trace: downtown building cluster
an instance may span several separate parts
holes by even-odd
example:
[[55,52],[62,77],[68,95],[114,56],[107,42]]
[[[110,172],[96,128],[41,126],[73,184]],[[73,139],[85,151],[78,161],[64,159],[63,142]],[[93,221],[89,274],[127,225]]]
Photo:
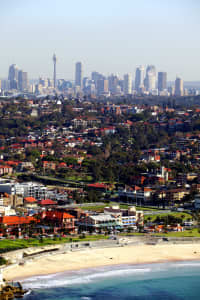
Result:
[[12,64],[9,68],[8,75],[8,80],[4,80],[0,81],[0,89],[3,90],[17,90],[21,92],[25,92],[28,91],[29,88],[28,73],[20,69],[16,64]]
[[14,92],[26,92],[38,95],[61,93],[66,96],[70,95],[75,96],[107,97],[127,95],[140,95],[144,96],[148,95],[159,96],[178,96],[197,95],[198,91],[195,89],[188,90],[184,88],[183,80],[178,76],[173,84],[167,81],[167,72],[157,72],[155,65],[148,65],[147,67],[141,66],[137,67],[134,76],[130,73],[126,74],[122,77],[113,74],[106,76],[94,70],[89,77],[84,77],[83,65],[80,61],[75,64],[75,73],[74,80],[57,79],[57,58],[55,54],[53,56],[53,74],[52,78],[40,78],[30,84],[28,80],[28,73],[21,70],[15,65],[10,65],[8,75],[8,80],[2,80],[0,83],[1,92],[9,91]]
[[[54,87],[63,92],[67,91],[76,95],[80,93],[86,95],[103,96],[108,97],[114,95],[143,95],[166,96],[174,95],[177,96],[185,96],[188,92],[184,88],[183,80],[181,78],[177,77],[174,85],[168,87],[167,80],[167,72],[159,72],[157,73],[155,65],[148,65],[145,72],[145,66],[140,66],[136,68],[135,76],[135,80],[131,73],[125,74],[122,79],[117,75],[112,74],[108,76],[104,76],[104,75],[96,71],[92,72],[90,77],[84,77],[83,72],[83,67],[81,62],[77,62],[75,65],[75,75],[74,82],[66,81],[63,79],[56,81],[54,79]],[[53,58],[54,64],[54,71],[53,78],[56,79],[56,60],[54,54]]]

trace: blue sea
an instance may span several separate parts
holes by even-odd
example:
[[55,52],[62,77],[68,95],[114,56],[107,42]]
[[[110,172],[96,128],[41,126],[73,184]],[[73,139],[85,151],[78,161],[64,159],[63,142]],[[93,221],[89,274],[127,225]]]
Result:
[[22,282],[24,287],[33,289],[31,294],[26,296],[26,300],[47,300],[66,300],[68,299],[73,300],[77,299],[88,300],[110,300],[114,299],[127,300],[131,299],[148,300],[160,300],[164,299],[177,300],[188,299],[186,300],[200,299],[200,261],[188,261],[184,262],[171,262],[151,264],[135,265],[123,265],[86,269],[61,273],[45,276],[37,276],[26,279]]

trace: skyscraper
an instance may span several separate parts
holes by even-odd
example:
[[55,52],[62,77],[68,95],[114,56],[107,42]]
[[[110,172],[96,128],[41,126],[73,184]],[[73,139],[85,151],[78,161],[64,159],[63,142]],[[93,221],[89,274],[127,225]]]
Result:
[[16,64],[12,64],[9,68],[8,79],[10,82],[10,89],[17,89],[18,87],[18,74],[19,70]]
[[57,86],[56,77],[56,67],[57,59],[55,53],[53,56],[53,63],[54,67],[53,76],[54,90]]
[[28,73],[21,70],[18,73],[18,87],[20,91],[24,91],[28,90]]
[[111,74],[108,78],[109,91],[114,94],[117,92],[118,80],[119,82],[118,76]]
[[75,66],[75,86],[80,86],[82,89],[82,64],[81,62],[77,62]]
[[160,92],[167,89],[167,73],[165,72],[158,72],[158,91]]
[[142,66],[140,66],[136,68],[135,81],[135,89],[139,92],[142,87],[144,87],[144,67]]
[[104,78],[105,79],[99,79],[97,82],[97,94],[99,95],[103,94],[108,93],[109,89],[108,91],[108,80]]
[[183,80],[181,78],[177,77],[175,81],[175,96],[183,96],[184,92],[183,84]]
[[1,80],[1,89],[4,91],[6,91],[10,89],[10,81],[8,80]]
[[124,94],[132,94],[132,78],[131,74],[125,74],[124,77],[124,81],[123,86]]
[[83,89],[87,88],[87,86],[88,86],[90,81],[88,77],[84,77],[83,80]]
[[151,91],[156,88],[156,70],[155,66],[151,65],[149,65],[146,70],[145,84],[145,86],[146,90]]

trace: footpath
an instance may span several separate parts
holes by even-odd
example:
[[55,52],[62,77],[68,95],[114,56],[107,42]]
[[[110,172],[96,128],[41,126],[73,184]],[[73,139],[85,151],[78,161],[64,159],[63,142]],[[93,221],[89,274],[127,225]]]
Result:
[[174,237],[169,237],[151,236],[116,236],[111,239],[88,242],[86,241],[61,244],[45,246],[41,247],[34,247],[28,248],[12,251],[2,254],[5,259],[9,261],[9,264],[5,266],[2,266],[2,269],[6,269],[12,267],[15,265],[24,265],[29,261],[36,260],[42,257],[62,253],[67,253],[92,248],[101,249],[105,248],[118,247],[123,247],[129,245],[146,245],[169,244],[195,244],[200,243],[200,238],[192,237],[182,237],[178,238]]

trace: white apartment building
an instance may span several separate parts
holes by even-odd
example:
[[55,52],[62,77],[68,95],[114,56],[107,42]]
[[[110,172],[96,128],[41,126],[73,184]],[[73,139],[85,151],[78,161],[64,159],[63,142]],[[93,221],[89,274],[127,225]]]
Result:
[[44,186],[38,183],[31,182],[19,183],[10,182],[6,183],[0,183],[0,192],[5,193],[12,195],[19,195],[23,197],[33,197],[37,199],[38,200],[45,199],[46,197],[47,192],[47,188]]

